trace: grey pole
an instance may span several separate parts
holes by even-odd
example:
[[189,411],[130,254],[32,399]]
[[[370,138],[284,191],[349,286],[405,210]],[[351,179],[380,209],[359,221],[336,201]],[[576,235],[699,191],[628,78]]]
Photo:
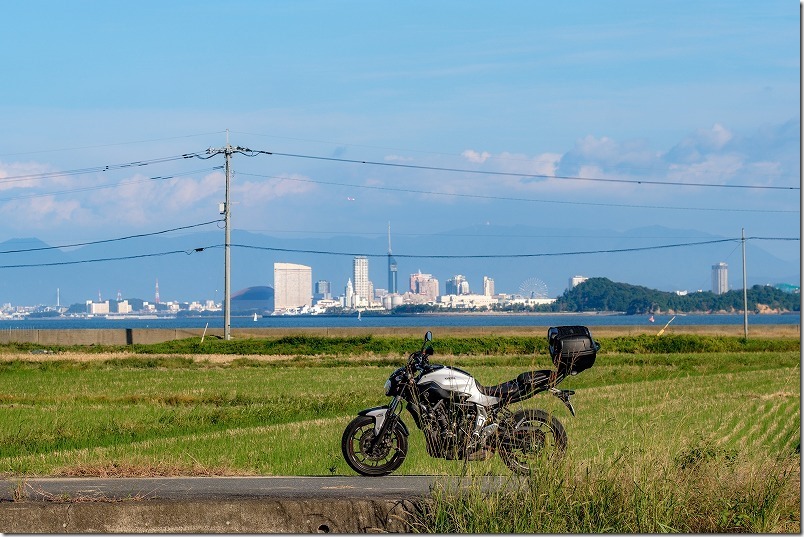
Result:
[[231,304],[230,263],[231,229],[230,223],[231,217],[230,188],[231,174],[231,155],[237,152],[242,153],[253,153],[250,149],[238,146],[233,148],[229,142],[229,132],[227,128],[227,138],[225,147],[216,149],[210,148],[206,152],[211,155],[224,153],[225,157],[225,200],[223,212],[225,225],[225,241],[224,248],[225,252],[224,283],[224,340],[231,340]]
[[748,316],[747,305],[748,307],[747,298],[747,285],[746,262],[746,244],[744,228],[742,228],[742,243],[743,287],[744,311],[744,338],[747,339],[748,337]]
[[224,340],[231,340],[231,313],[230,306],[231,294],[230,271],[230,249],[231,239],[230,218],[231,214],[230,207],[230,161],[232,152],[232,148],[228,141],[228,129],[227,132],[227,144],[225,150],[225,210],[224,214],[225,228],[225,242],[224,247],[225,253],[224,298]]

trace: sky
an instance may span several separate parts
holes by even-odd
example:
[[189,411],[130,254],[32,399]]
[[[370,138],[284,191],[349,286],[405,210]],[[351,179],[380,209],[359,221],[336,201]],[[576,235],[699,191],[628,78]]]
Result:
[[[219,205],[225,198],[224,156],[206,153],[229,143],[255,152],[232,155],[231,207],[233,228],[283,237],[385,235],[389,222],[396,235],[424,235],[481,225],[546,227],[587,232],[591,249],[598,234],[655,225],[726,237],[800,238],[800,5],[789,1],[505,1],[376,2],[364,1],[32,1],[4,3],[0,58],[4,71],[0,105],[0,241],[34,238],[60,246],[193,226],[220,219]],[[785,260],[800,260],[800,241],[761,240],[761,247]],[[523,241],[523,252],[548,251],[552,245],[536,237]]]

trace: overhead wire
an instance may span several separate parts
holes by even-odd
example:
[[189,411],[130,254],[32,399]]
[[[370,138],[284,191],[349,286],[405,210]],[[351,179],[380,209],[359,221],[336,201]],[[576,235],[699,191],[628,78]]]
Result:
[[[713,240],[627,248],[560,252],[524,253],[514,254],[460,254],[456,255],[444,254],[404,254],[394,253],[392,257],[403,259],[508,259],[546,257],[560,257],[578,255],[626,253],[632,252],[656,250],[675,248],[700,246],[733,242],[740,242],[742,238],[726,238]],[[322,255],[348,256],[352,257],[359,256],[382,258],[386,258],[389,253],[376,254],[361,252],[340,252],[320,250],[313,250],[282,248],[237,244],[231,244],[232,247],[250,249],[282,252],[289,253],[300,253]],[[746,240],[801,240],[796,238],[772,237],[747,237]]]
[[89,186],[59,191],[44,192],[25,194],[4,198],[0,198],[0,202],[60,195],[65,194],[98,190],[121,187],[148,182],[165,180],[212,171],[223,169],[223,165],[214,167],[173,174],[165,176],[157,176],[136,180],[126,181],[122,181],[118,183]]
[[677,181],[662,181],[642,179],[635,179],[597,178],[578,176],[538,174],[484,170],[477,170],[457,168],[419,165],[340,158],[276,152],[257,150],[252,150],[258,153],[275,156],[336,162],[380,166],[398,168],[457,173],[477,174],[495,176],[520,177],[543,179],[557,179],[579,181],[586,181],[610,183],[620,183],[646,185],[723,188],[744,189],[783,190],[800,190],[800,186],[781,186],[707,183],[689,183]]
[[153,257],[158,257],[182,253],[189,255],[201,252],[211,247],[202,247],[185,250],[176,250],[164,252],[141,254],[126,256],[103,258],[84,260],[66,261],[42,263],[34,263],[10,265],[0,265],[0,269],[24,268],[45,267],[71,265],[94,263],[103,262],[128,260]]
[[[713,240],[627,248],[587,250],[581,251],[532,253],[521,254],[484,254],[480,255],[466,254],[393,254],[394,258],[407,259],[509,259],[547,257],[561,257],[581,255],[614,254],[700,246],[733,242],[738,244],[743,238],[726,238]],[[224,248],[224,244],[217,244],[183,250],[84,260],[6,265],[0,265],[0,269],[45,267],[67,265],[83,264],[144,258],[171,255],[181,253],[188,254],[199,253],[209,249]],[[234,248],[291,253],[359,257],[386,258],[389,253],[376,254],[365,252],[343,252],[316,250],[281,248],[240,244],[229,244]],[[800,238],[784,237],[746,237],[745,240],[775,240],[798,241]],[[218,221],[214,221],[187,227],[192,227],[209,224]],[[131,237],[126,237],[116,240],[123,240]],[[166,229],[163,233],[171,231]]]
[[[667,181],[614,179],[491,171],[359,160],[255,150],[239,147],[231,148],[240,154],[252,157],[266,155],[421,170],[501,176],[590,181],[670,186],[736,188],[780,190],[800,190],[800,187],[788,187],[761,185],[729,185],[709,183],[690,183]],[[525,202],[659,209],[746,212],[799,212],[780,210],[699,208],[599,203],[481,195],[440,192],[403,188],[348,184],[287,177],[279,177],[239,172],[240,175],[262,177],[347,187],[433,195]],[[520,258],[621,253],[652,250],[700,246],[742,240],[738,239],[719,239],[713,240],[617,249],[562,252],[547,252],[526,254],[438,255],[417,255],[393,254],[398,258],[447,259]],[[208,150],[206,155],[199,153],[187,153],[176,156],[57,172],[49,172],[0,178],[0,183],[4,183],[61,176],[103,172],[118,169],[131,168],[192,158],[208,159],[220,153]],[[88,260],[25,264],[0,266],[0,268],[15,268],[62,265],[124,260],[184,253],[189,254],[223,246],[215,245],[193,249]],[[139,182],[168,179],[205,171],[222,169],[222,165],[209,169],[105,185],[99,185],[51,193],[23,195],[0,200],[4,201],[130,185]],[[149,236],[221,222],[216,220],[209,222],[132,236],[60,246],[0,252],[0,254],[83,246]],[[377,254],[278,248],[237,244],[232,247],[271,251],[328,255],[384,257],[388,254]],[[745,240],[801,240],[788,237],[750,237]]]
[[68,244],[64,245],[11,250],[0,251],[0,255],[4,254],[21,253],[78,247],[92,245],[110,243],[139,238],[154,236],[172,232],[200,227],[211,224],[221,222],[221,219],[210,221],[153,232],[125,236],[111,239],[107,239]]
[[176,156],[158,158],[140,161],[135,161],[126,163],[103,165],[72,170],[45,172],[30,174],[11,176],[0,178],[0,184],[6,184],[16,182],[57,177],[80,175],[94,173],[101,173],[107,171],[145,166],[193,158],[197,156],[195,153]]
[[354,188],[440,196],[507,201],[572,205],[650,209],[675,210],[717,212],[749,212],[772,213],[798,213],[799,211],[780,209],[747,209],[730,207],[726,208],[704,207],[693,207],[626,204],[543,199],[502,196],[434,191],[373,185],[363,185],[306,179],[295,177],[283,177],[250,173],[240,171],[237,175],[258,177],[316,184]]

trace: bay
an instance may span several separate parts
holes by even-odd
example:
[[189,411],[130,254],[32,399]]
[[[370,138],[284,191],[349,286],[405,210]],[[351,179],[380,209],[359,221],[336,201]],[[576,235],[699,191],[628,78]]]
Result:
[[[545,327],[565,325],[606,326],[653,326],[662,327],[672,319],[672,325],[743,325],[743,314],[703,314],[669,315],[654,315],[653,323],[647,315],[602,314],[581,313],[577,314],[436,314],[337,316],[321,315],[267,316],[255,319],[251,317],[231,317],[231,328],[315,328],[340,327],[420,327],[424,329],[442,327]],[[0,320],[0,330],[33,329],[100,329],[151,328],[170,329],[193,328],[223,328],[223,321],[221,317],[178,317],[141,318],[129,317],[108,319],[104,317],[82,318],[29,318]],[[773,325],[800,325],[800,312],[785,314],[749,314],[748,319],[749,326]]]

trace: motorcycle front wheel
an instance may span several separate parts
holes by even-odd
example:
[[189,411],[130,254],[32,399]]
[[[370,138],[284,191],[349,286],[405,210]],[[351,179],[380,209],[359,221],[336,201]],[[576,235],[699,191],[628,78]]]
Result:
[[513,415],[512,419],[503,430],[500,437],[499,454],[506,465],[515,473],[527,475],[533,472],[537,466],[545,461],[556,461],[562,457],[567,447],[567,436],[563,425],[553,416],[542,410],[522,410]]
[[378,443],[372,451],[370,442],[375,438],[374,427],[374,418],[367,416],[357,416],[346,428],[343,434],[341,444],[343,456],[350,467],[361,475],[370,476],[379,476],[388,475],[400,467],[406,456],[408,448],[408,441],[402,425],[397,422],[392,430],[387,432],[385,439]]

